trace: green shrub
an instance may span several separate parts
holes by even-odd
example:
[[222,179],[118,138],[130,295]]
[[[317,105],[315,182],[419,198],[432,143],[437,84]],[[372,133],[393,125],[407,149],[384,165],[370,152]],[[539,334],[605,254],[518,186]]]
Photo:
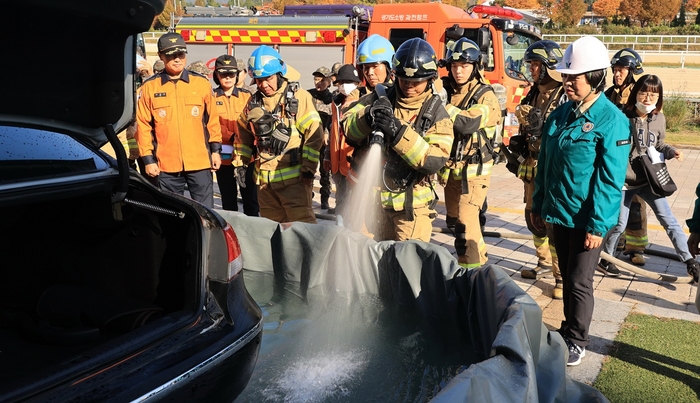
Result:
[[666,118],[667,126],[667,130],[673,132],[679,131],[685,126],[693,122],[693,112],[692,105],[680,94],[671,94],[664,98],[663,108],[663,112]]

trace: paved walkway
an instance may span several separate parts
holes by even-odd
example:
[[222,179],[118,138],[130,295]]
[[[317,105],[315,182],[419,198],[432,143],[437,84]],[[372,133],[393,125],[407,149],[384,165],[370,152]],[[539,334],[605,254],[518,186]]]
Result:
[[[595,307],[590,332],[591,343],[581,364],[566,369],[572,378],[590,384],[596,379],[606,355],[624,320],[629,313],[635,311],[662,317],[675,318],[700,322],[700,316],[694,304],[697,287],[688,284],[666,283],[630,274],[615,278],[605,277],[597,271],[594,278]],[[563,318],[563,302],[550,299],[555,280],[551,276],[536,280],[522,279],[520,269],[536,267],[536,261],[532,239],[528,237],[513,238],[506,235],[512,233],[529,235],[524,218],[523,187],[521,182],[505,169],[504,163],[494,167],[488,199],[489,206],[485,231],[501,233],[503,237],[487,237],[489,263],[498,265],[511,275],[512,279],[525,290],[542,307],[544,324],[551,330],[557,329]],[[695,188],[700,178],[700,150],[683,150],[685,155],[684,162],[669,161],[669,169],[680,190],[669,198],[673,213],[686,230],[685,219],[691,216],[695,198]],[[650,249],[673,253],[673,248],[668,237],[650,209],[648,213]],[[687,276],[685,264],[649,254],[644,269],[682,277]],[[453,238],[450,234],[433,233],[432,242],[443,246],[454,253]],[[440,193],[441,201],[436,208],[440,215],[434,222],[434,227],[444,227],[445,213],[444,198]],[[321,214],[319,192],[315,191],[314,207]],[[441,193],[442,189],[439,185],[436,189]],[[220,207],[218,197],[215,203]]]

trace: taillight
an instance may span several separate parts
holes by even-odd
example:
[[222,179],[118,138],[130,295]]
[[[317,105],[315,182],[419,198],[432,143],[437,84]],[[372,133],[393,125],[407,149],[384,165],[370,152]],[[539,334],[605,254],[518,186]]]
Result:
[[230,224],[227,224],[224,230],[224,232],[228,254],[228,279],[230,280],[241,272],[243,265],[243,259],[239,243],[237,237]]
[[180,31],[181,36],[182,36],[185,41],[189,41],[190,39],[190,30],[184,29]]

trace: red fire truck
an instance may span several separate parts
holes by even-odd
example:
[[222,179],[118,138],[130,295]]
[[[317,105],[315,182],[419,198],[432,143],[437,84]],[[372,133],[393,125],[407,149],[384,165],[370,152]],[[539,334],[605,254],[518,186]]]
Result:
[[[321,65],[329,67],[335,62],[354,63],[357,44],[370,34],[379,34],[389,39],[395,48],[408,39],[418,37],[426,39],[435,49],[439,58],[444,57],[447,43],[466,36],[481,47],[484,75],[493,84],[504,86],[506,112],[504,142],[519,129],[513,111],[529,87],[529,72],[523,60],[525,51],[532,43],[541,39],[541,33],[537,27],[521,21],[522,17],[517,11],[494,6],[473,6],[466,10],[439,3],[376,4],[372,9],[354,7],[348,15],[312,15],[315,6],[297,6],[296,15],[235,17],[183,17],[175,29],[181,33],[188,44],[189,61],[204,60],[211,68],[217,56],[226,53],[245,60],[259,44],[277,45],[285,61],[300,71],[302,87],[312,88],[312,72]],[[309,7],[306,13],[298,8]]]

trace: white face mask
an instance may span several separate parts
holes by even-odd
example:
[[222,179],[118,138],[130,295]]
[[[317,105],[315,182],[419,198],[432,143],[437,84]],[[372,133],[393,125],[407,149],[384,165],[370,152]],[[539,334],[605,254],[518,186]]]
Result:
[[339,86],[339,92],[344,95],[348,95],[357,88],[357,85],[353,83],[347,83]]
[[647,114],[651,113],[652,111],[656,109],[656,103],[655,103],[651,105],[646,105],[643,103],[638,101],[636,104],[637,109],[641,112]]

